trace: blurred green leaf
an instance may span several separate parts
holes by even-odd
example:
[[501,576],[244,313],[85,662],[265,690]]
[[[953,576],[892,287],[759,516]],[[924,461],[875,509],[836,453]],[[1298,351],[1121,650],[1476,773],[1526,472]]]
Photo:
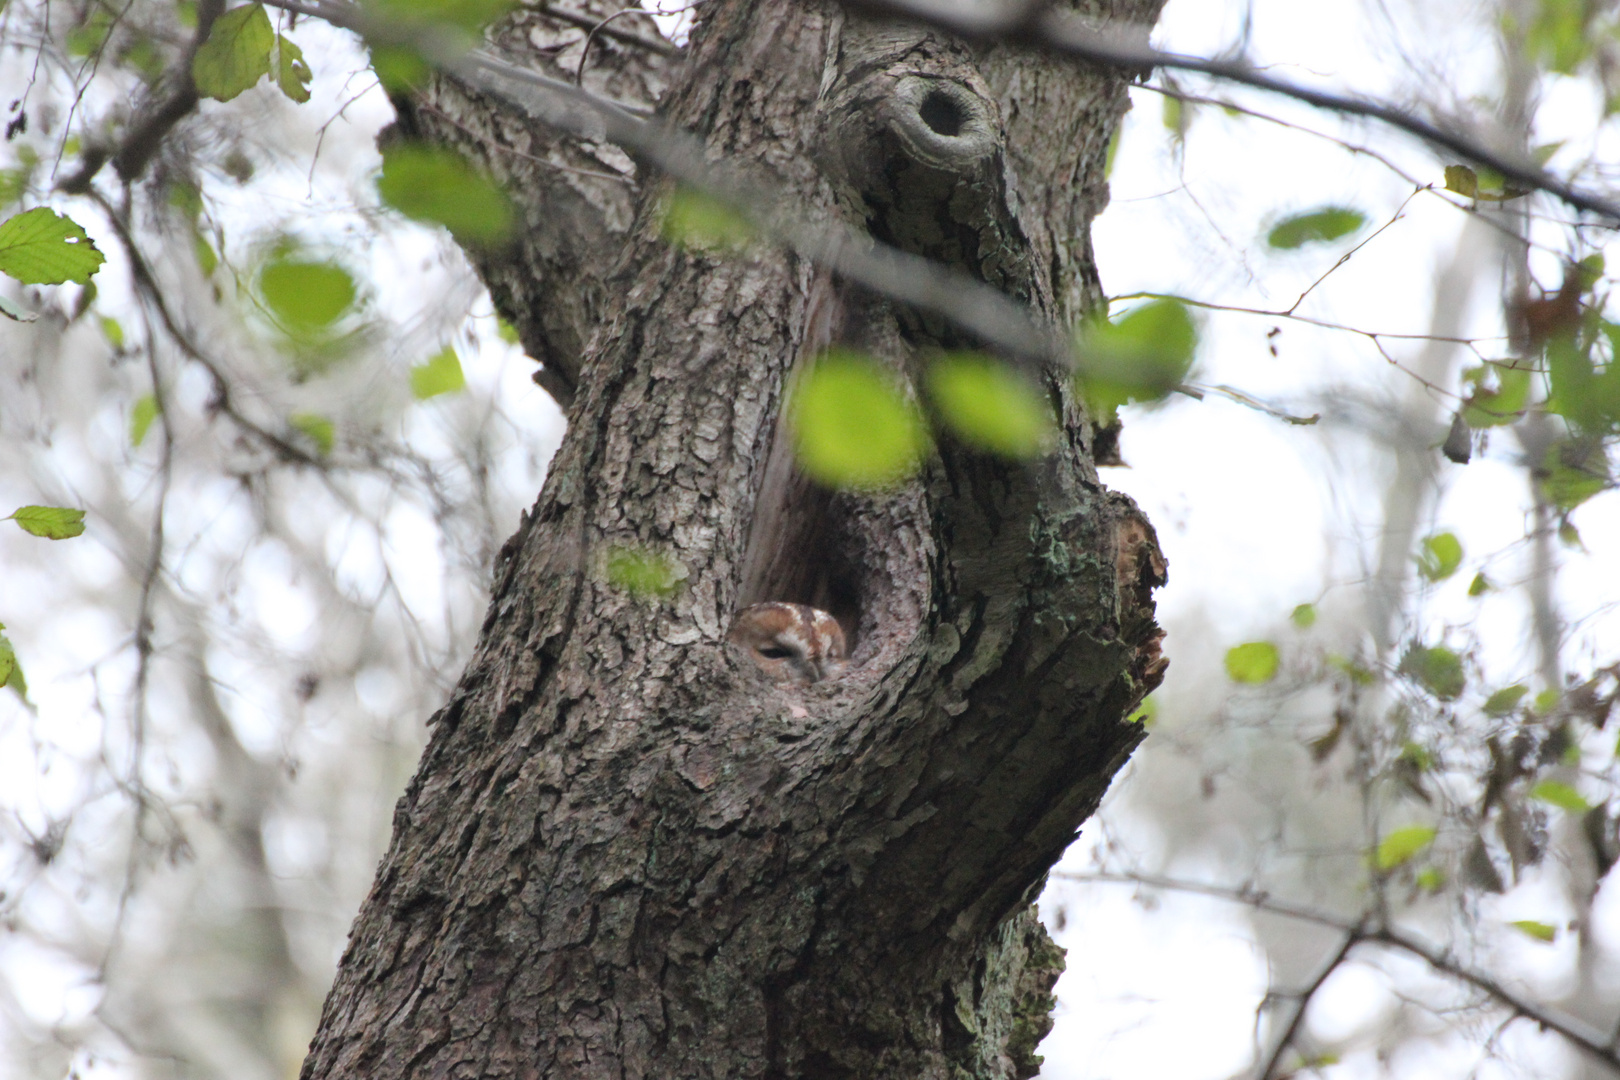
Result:
[[502,190],[459,155],[448,150],[416,144],[406,144],[384,150],[384,166],[376,185],[382,200],[412,219],[444,225],[458,241],[492,245],[509,236],[516,217],[511,202]]
[[370,50],[371,65],[379,80],[390,94],[403,94],[417,91],[425,85],[432,72],[431,66],[414,50],[408,47],[373,44]]
[[520,345],[519,331],[503,318],[497,318],[497,333],[500,340],[509,345]]
[[1479,190],[1478,176],[1473,170],[1466,166],[1454,164],[1446,166],[1444,170],[1445,184],[1446,189],[1470,198],[1476,197]]
[[1468,596],[1476,598],[1483,595],[1492,589],[1492,585],[1482,572],[1478,572],[1471,581],[1467,591]]
[[311,260],[295,256],[280,256],[269,261],[260,272],[258,281],[260,295],[277,322],[289,333],[300,335],[325,330],[352,308],[356,298],[355,282],[349,272],[332,262]]
[[1291,216],[1273,226],[1267,234],[1267,245],[1280,250],[1293,250],[1313,242],[1330,242],[1359,231],[1365,225],[1366,217],[1361,211],[1351,208],[1330,206]]
[[[1620,421],[1620,363],[1612,358],[1600,371],[1594,361],[1590,341],[1581,343],[1563,334],[1549,342],[1545,349],[1550,391],[1547,410],[1564,417],[1586,432],[1604,434],[1612,432]],[[1609,341],[1612,352],[1620,356],[1620,325],[1601,319],[1597,327]]]
[[[1469,426],[1477,429],[1513,423],[1524,413],[1530,387],[1530,370],[1494,363],[1488,363],[1463,372],[1464,387],[1471,387],[1464,402],[1463,415]],[[1494,376],[1495,387],[1486,386],[1486,380]]]
[[254,85],[271,71],[271,53],[277,37],[261,4],[253,3],[227,11],[214,20],[207,39],[197,51],[192,63],[192,73],[199,95],[224,102],[231,100]]
[[18,670],[14,647],[7,636],[3,632],[5,624],[0,624],[0,687],[9,684],[14,671]]
[[1591,805],[1572,785],[1554,780],[1543,780],[1534,785],[1527,794],[1530,798],[1553,805],[1573,813],[1584,813],[1591,809]]
[[1446,882],[1446,874],[1436,867],[1426,867],[1417,873],[1415,880],[1417,887],[1429,893],[1439,892],[1444,886]]
[[1393,831],[1384,837],[1373,854],[1373,865],[1381,872],[1387,872],[1405,864],[1430,846],[1437,835],[1436,828],[1425,826],[1407,826]]
[[1235,682],[1251,684],[1265,683],[1274,678],[1280,664],[1280,655],[1276,646],[1268,642],[1251,642],[1232,647],[1225,655],[1225,667],[1230,678]]
[[194,249],[199,269],[203,277],[210,277],[218,265],[219,259],[213,248],[199,231],[194,236]]
[[1434,764],[1434,759],[1432,754],[1427,748],[1416,742],[1408,741],[1403,746],[1397,759],[1421,771],[1428,771],[1432,769]]
[[459,391],[465,387],[465,377],[454,348],[447,346],[425,363],[412,368],[410,372],[410,385],[413,396],[418,400],[424,400],[441,394]]
[[1608,463],[1601,444],[1595,441],[1569,440],[1549,446],[1538,478],[1544,494],[1553,504],[1566,513],[1607,488],[1609,484]]
[[679,583],[675,567],[667,558],[637,547],[617,546],[609,551],[606,562],[606,578],[611,586],[641,598],[653,597],[666,598],[676,593]]
[[1413,678],[1442,701],[1453,700],[1461,694],[1466,684],[1461,656],[1444,646],[1425,647],[1415,644],[1408,649],[1399,666],[1399,672]]
[[1010,458],[1019,459],[1040,455],[1050,447],[1055,431],[1050,407],[1036,388],[999,361],[977,354],[954,354],[939,358],[928,368],[927,383],[930,395],[947,424],[967,443]]
[[85,510],[69,508],[34,506],[26,506],[15,511],[9,518],[25,531],[35,536],[58,540],[76,537],[84,532]]
[[1523,40],[1526,53],[1554,72],[1570,76],[1591,53],[1592,46],[1587,33],[1587,0],[1541,0]]
[[1523,684],[1514,684],[1493,692],[1484,703],[1483,710],[1487,716],[1502,717],[1514,711],[1523,697],[1528,693],[1528,687]]
[[315,413],[300,413],[289,416],[289,424],[310,439],[316,447],[319,455],[324,457],[330,453],[335,444],[335,425],[330,419]]
[[1543,943],[1550,943],[1555,940],[1557,933],[1556,928],[1549,924],[1534,920],[1518,920],[1510,923],[1511,926],[1528,936]]
[[1374,672],[1353,660],[1338,654],[1328,654],[1325,661],[1332,667],[1346,674],[1355,685],[1371,685],[1376,679]]
[[1131,310],[1114,321],[1094,320],[1083,325],[1076,341],[1076,382],[1097,424],[1106,426],[1114,420],[1118,407],[1131,401],[1161,400],[1183,381],[1192,363],[1197,344],[1197,328],[1185,305],[1173,300],[1156,300]]
[[1429,581],[1436,582],[1449,578],[1458,568],[1463,556],[1462,544],[1454,534],[1446,532],[1429,536],[1422,541],[1417,561],[1420,574]]
[[307,102],[310,98],[309,85],[313,77],[300,47],[283,35],[277,35],[277,85],[287,97],[297,103]]
[[715,249],[740,250],[746,247],[754,237],[754,228],[731,207],[693,189],[682,187],[671,192],[663,210],[662,233],[671,243],[700,250]]
[[376,17],[390,23],[417,30],[428,27],[454,28],[469,34],[476,32],[500,17],[516,5],[516,0],[368,0],[367,7],[372,9]]
[[1137,723],[1146,728],[1151,727],[1157,719],[1158,711],[1158,702],[1156,697],[1151,694],[1144,698],[1137,708],[1127,718],[1127,723]]
[[115,319],[108,316],[100,316],[99,321],[99,326],[104,337],[115,350],[123,350],[125,343],[125,336],[121,324]]
[[1545,715],[1550,713],[1559,705],[1562,696],[1557,689],[1547,688],[1537,693],[1532,702],[1532,710],[1539,715]]
[[854,353],[834,351],[820,357],[795,390],[791,407],[797,458],[808,475],[832,487],[877,488],[891,484],[913,473],[930,443],[917,407],[902,395],[892,378],[872,361]]
[[159,412],[157,400],[153,394],[147,394],[136,400],[131,410],[130,427],[131,446],[137,447],[142,444]]
[[1312,628],[1317,621],[1318,615],[1317,610],[1314,605],[1307,603],[1296,606],[1291,613],[1291,620],[1296,627],[1303,630]]
[[58,284],[69,281],[85,285],[106,259],[79,225],[68,217],[58,215],[47,207],[37,207],[13,216],[0,225],[0,271],[26,284]]

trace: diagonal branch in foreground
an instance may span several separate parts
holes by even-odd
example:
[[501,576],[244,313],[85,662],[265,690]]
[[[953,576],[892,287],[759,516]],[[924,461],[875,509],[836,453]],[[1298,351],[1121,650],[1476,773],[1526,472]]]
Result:
[[1480,141],[1417,116],[1395,105],[1369,98],[1323,91],[1261,73],[1243,61],[1217,60],[1160,51],[1145,44],[1145,28],[1140,43],[1123,34],[1097,30],[1080,17],[1038,4],[946,5],[930,0],[843,0],[853,10],[918,22],[971,40],[998,41],[1024,45],[1069,58],[1125,69],[1167,68],[1185,70],[1295,99],[1320,109],[1377,120],[1493,170],[1517,184],[1552,195],[1574,208],[1620,223],[1620,203],[1569,184],[1526,159],[1497,152]]

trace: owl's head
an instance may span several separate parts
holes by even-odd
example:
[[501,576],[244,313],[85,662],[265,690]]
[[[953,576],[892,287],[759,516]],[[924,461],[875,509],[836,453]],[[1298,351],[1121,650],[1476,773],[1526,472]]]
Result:
[[844,634],[836,619],[827,612],[805,605],[781,602],[770,602],[750,606],[739,612],[728,634],[728,640],[742,648],[773,681],[783,684],[805,684],[838,677],[846,667]]

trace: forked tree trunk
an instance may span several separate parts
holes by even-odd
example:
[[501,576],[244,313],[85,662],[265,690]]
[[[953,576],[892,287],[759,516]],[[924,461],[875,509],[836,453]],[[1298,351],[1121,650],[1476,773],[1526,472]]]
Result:
[[[395,814],[394,840],[354,927],[304,1077],[996,1078],[1033,1076],[1061,957],[1030,909],[1042,880],[1141,736],[1124,718],[1162,673],[1150,591],[1165,575],[1151,529],[1129,501],[1098,483],[1090,426],[1063,371],[1040,375],[1064,429],[1058,448],[1037,463],[1009,464],[941,438],[919,477],[883,495],[825,494],[795,475],[780,420],[789,373],[832,344],[867,350],[913,383],[930,354],[965,343],[940,320],[897,309],[775,249],[738,254],[675,249],[660,236],[656,207],[668,184],[601,179],[615,155],[561,142],[444,83],[404,110],[407,129],[456,144],[508,180],[530,216],[522,245],[476,259],[498,302],[571,407],[569,432],[536,506],[502,554],[480,643]],[[867,22],[815,0],[708,0],[684,60],[635,53],[598,34],[587,81],[626,97],[662,95],[663,115],[822,216],[846,215],[888,242],[960,265],[1066,325],[1099,301],[1088,224],[1105,199],[1105,153],[1126,101],[1122,75],[961,45],[915,29]],[[811,602],[837,613],[853,638],[853,667],[842,678],[803,689],[773,686],[722,641],[738,607],[765,599]],[[603,564],[618,547],[649,551],[680,569],[680,589],[665,598],[632,595],[610,585]],[[509,54],[543,67],[546,22],[530,11],[501,37]],[[1116,0],[1111,17],[1150,22],[1157,0]]]

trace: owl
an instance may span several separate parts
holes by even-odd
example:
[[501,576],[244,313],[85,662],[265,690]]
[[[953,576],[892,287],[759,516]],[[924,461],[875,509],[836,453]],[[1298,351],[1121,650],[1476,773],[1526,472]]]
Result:
[[770,602],[749,606],[737,614],[727,639],[742,648],[775,683],[790,685],[801,685],[839,677],[847,667],[845,638],[839,623],[829,613],[806,605],[782,602]]

